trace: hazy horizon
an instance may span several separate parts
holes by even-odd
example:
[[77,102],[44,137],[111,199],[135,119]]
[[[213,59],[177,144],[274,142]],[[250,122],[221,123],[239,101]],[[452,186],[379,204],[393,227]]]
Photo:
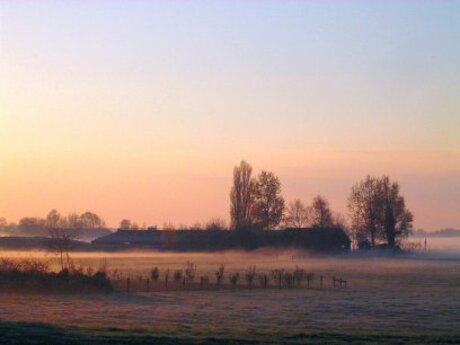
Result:
[[346,200],[352,185],[368,175],[389,175],[400,184],[409,209],[415,214],[414,228],[431,230],[450,227],[460,228],[460,126],[460,3],[455,1],[385,2],[357,1],[152,2],[142,1],[0,2],[0,216],[16,222],[21,216],[44,216],[54,207],[62,213],[95,211],[113,228],[123,218],[160,227],[165,223],[191,224],[219,217],[229,220],[229,197],[233,167],[243,159],[251,163],[256,173],[268,169],[280,177],[285,200],[301,199],[308,204],[317,193],[327,198],[333,210],[346,214]]

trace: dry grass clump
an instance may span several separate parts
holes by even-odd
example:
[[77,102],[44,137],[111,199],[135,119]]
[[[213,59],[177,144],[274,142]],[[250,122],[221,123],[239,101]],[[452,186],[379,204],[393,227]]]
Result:
[[0,290],[40,292],[107,292],[113,290],[104,267],[95,270],[90,266],[86,268],[82,267],[76,267],[72,264],[58,272],[53,272],[47,262],[35,259],[23,259],[19,260],[0,258]]

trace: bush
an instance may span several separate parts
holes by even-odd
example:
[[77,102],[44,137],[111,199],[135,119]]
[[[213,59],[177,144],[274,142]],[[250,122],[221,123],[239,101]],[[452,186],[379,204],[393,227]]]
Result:
[[68,268],[64,269],[57,273],[50,271],[48,264],[38,260],[22,260],[0,259],[0,290],[26,291],[35,292],[107,292],[113,290],[109,280],[104,272],[99,271],[93,274],[87,274],[83,273],[83,269]]
[[219,269],[215,272],[216,276],[217,285],[220,286],[224,279],[225,267],[224,265],[220,265]]
[[154,268],[151,272],[151,277],[152,281],[157,282],[159,278],[160,275],[158,267],[154,267]]
[[179,269],[174,272],[174,279],[176,283],[178,283],[182,280],[183,276],[183,271]]
[[245,275],[245,278],[248,284],[248,287],[251,288],[254,280],[256,276],[256,267],[254,266],[250,266],[248,269],[248,270]]
[[230,275],[230,282],[233,287],[236,287],[239,279],[240,277],[240,276],[239,272],[237,272]]

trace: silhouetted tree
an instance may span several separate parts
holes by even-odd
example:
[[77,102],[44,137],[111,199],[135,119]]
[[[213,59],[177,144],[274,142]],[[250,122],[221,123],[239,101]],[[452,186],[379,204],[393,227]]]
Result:
[[295,228],[299,229],[308,226],[310,218],[310,212],[309,208],[304,205],[299,199],[298,199],[293,202],[290,202],[286,210],[286,214],[284,220],[285,225],[288,227]]
[[251,288],[252,288],[253,282],[256,276],[256,267],[254,266],[250,266],[245,274],[245,278],[248,284],[248,287]]
[[311,216],[312,226],[322,228],[327,228],[334,227],[334,223],[332,213],[329,207],[329,204],[327,200],[321,196],[316,196],[313,200],[311,208]]
[[203,227],[200,222],[196,222],[187,228],[190,230],[195,231],[199,231],[203,230]]
[[179,270],[174,271],[174,275],[173,276],[176,283],[177,284],[178,284],[182,281],[183,277],[183,271],[181,269],[177,269]]
[[[55,229],[49,229],[49,235],[50,239],[48,243],[48,250],[52,252],[58,253],[62,270],[67,266],[68,268],[70,261],[70,251],[74,248],[76,243],[75,240],[78,236],[78,229],[65,229],[57,228]],[[65,257],[65,263],[64,260],[64,255]]]
[[69,213],[67,217],[67,228],[74,229],[83,229],[83,223],[80,217],[77,213]]
[[224,220],[220,218],[212,218],[206,225],[204,230],[213,231],[225,230],[226,228],[226,224]]
[[391,182],[388,176],[384,176],[380,179],[375,177],[367,176],[365,180],[361,181],[353,187],[348,200],[348,206],[350,211],[352,222],[352,229],[357,232],[358,241],[363,242],[369,238],[372,246],[375,246],[377,238],[387,241],[388,245],[394,246],[398,237],[402,237],[407,236],[412,227],[413,216],[410,211],[406,209],[404,198],[399,195],[399,184]]
[[120,229],[123,230],[130,230],[132,226],[132,225],[131,221],[127,219],[123,219],[120,223]]
[[173,231],[177,229],[176,228],[174,224],[170,222],[165,222],[163,225],[163,230],[169,231]]
[[355,229],[359,243],[370,237],[371,246],[375,245],[378,233],[382,211],[382,203],[380,189],[380,183],[378,179],[368,175],[365,179],[352,187],[351,193],[348,199],[348,207],[350,212],[352,223],[352,228]]
[[66,227],[64,226],[63,225],[63,220],[61,216],[57,210],[55,209],[54,209],[50,211],[46,217],[45,221],[45,225],[48,229],[52,229],[60,227]]
[[158,267],[154,267],[152,271],[151,272],[151,278],[154,283],[156,283],[158,280],[160,276],[160,273]]
[[105,222],[96,214],[89,211],[85,212],[86,213],[81,214],[80,219],[81,224],[84,229],[91,229],[100,228],[104,226],[105,226]]
[[224,279],[225,275],[225,265],[221,264],[223,265],[220,265],[218,271],[215,272],[217,285],[220,286]]
[[238,281],[240,277],[240,276],[239,272],[236,272],[231,274],[229,279],[232,286],[235,287],[237,286]]
[[185,276],[187,281],[191,283],[193,283],[195,278],[197,268],[196,264],[195,264],[191,262],[187,262],[187,266],[185,270]]
[[258,223],[263,229],[271,229],[277,226],[282,220],[284,208],[284,199],[281,195],[281,185],[279,179],[271,172],[262,171],[257,178],[255,185],[255,190],[254,194],[255,198],[254,204],[252,210],[254,221]]
[[20,232],[25,233],[29,235],[37,235],[46,236],[47,231],[46,228],[45,224],[45,220],[40,218],[34,217],[24,217],[19,220],[18,227],[20,231]]
[[234,167],[233,176],[233,184],[230,195],[231,205],[230,213],[231,219],[231,226],[235,229],[240,229],[248,227],[252,224],[251,212],[254,196],[254,182],[251,177],[252,173],[252,168],[246,161],[241,161],[240,165]]
[[384,176],[380,181],[380,190],[382,194],[383,210],[382,218],[381,222],[384,230],[383,234],[389,246],[395,246],[397,237],[407,237],[412,228],[413,214],[405,207],[405,198],[399,195],[400,189],[398,182],[391,182],[388,176]]

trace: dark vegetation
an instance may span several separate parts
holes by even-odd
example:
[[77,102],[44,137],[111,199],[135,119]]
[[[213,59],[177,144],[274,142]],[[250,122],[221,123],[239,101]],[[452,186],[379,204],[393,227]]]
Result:
[[[376,177],[369,176],[352,187],[348,202],[350,225],[344,216],[331,210],[328,200],[319,195],[315,197],[310,205],[305,205],[301,200],[297,199],[287,204],[281,193],[281,182],[273,172],[263,171],[253,178],[250,163],[243,161],[233,170],[233,183],[230,193],[230,227],[220,218],[213,218],[206,225],[195,224],[189,227],[179,226],[181,230],[172,235],[172,230],[176,230],[172,224],[165,224],[163,230],[171,230],[169,234],[162,236],[164,244],[161,248],[184,250],[218,250],[235,248],[252,249],[263,246],[280,247],[295,246],[320,251],[342,249],[349,249],[349,245],[345,244],[338,230],[346,233],[352,240],[352,248],[372,248],[376,247],[399,248],[401,240],[409,235],[412,230],[413,215],[407,208],[398,183],[391,181],[388,176]],[[89,233],[110,236],[111,232],[104,228],[105,223],[97,214],[90,212],[80,214],[72,213],[64,217],[53,209],[45,218],[25,217],[16,224],[7,222],[4,218],[0,218],[0,233],[11,235],[47,236],[51,238],[50,245],[60,255],[62,264],[65,255],[77,245],[76,240],[90,237]],[[120,230],[128,231],[146,229],[145,224],[141,227],[128,219],[123,219],[120,223]],[[139,232],[133,233],[138,239],[127,240],[126,243],[138,242],[143,236]],[[121,231],[112,238],[123,236]],[[157,230],[154,225],[148,230]],[[163,238],[170,235],[171,241]],[[268,231],[281,229],[285,231]],[[93,241],[97,244],[102,241]]]
[[351,223],[350,227],[342,215],[332,212],[326,199],[321,196],[315,197],[310,207],[306,206],[299,200],[292,201],[285,210],[285,201],[281,194],[281,185],[279,179],[271,172],[262,171],[256,178],[252,177],[252,168],[247,162],[243,161],[234,168],[233,179],[233,186],[230,193],[231,207],[231,225],[233,229],[251,231],[258,229],[268,230],[282,226],[296,228],[310,227],[323,229],[334,228],[339,228],[347,232],[356,244],[360,247],[373,247],[383,244],[391,248],[396,247],[401,239],[408,236],[412,229],[413,216],[406,206],[404,197],[400,195],[400,188],[398,182],[392,182],[387,175],[380,178],[368,176],[357,184],[353,186],[348,201]]
[[231,337],[222,335],[197,335],[163,331],[161,335],[147,330],[114,328],[93,328],[63,327],[41,323],[19,322],[11,322],[1,321],[0,326],[0,343],[5,344],[12,344],[23,345],[27,344],[42,345],[55,345],[59,344],[74,345],[86,344],[91,345],[107,344],[118,345],[163,344],[167,345],[204,344],[210,345],[225,344],[237,345],[242,344],[254,345],[269,344],[377,344],[401,345],[406,344],[423,345],[458,344],[459,340],[457,335],[420,334],[416,332],[404,334],[392,335],[387,332],[375,332],[371,333],[359,332],[352,333],[319,331],[315,332],[298,332],[294,334],[283,334],[277,333],[265,334],[261,332],[246,337],[236,336]]
[[90,241],[96,238],[109,234],[109,230],[105,228],[105,222],[96,214],[88,211],[81,214],[71,213],[66,216],[61,215],[59,212],[53,209],[48,214],[45,218],[35,217],[24,217],[19,220],[17,224],[12,222],[8,222],[5,218],[0,218],[0,233],[5,236],[20,237],[48,237],[53,230],[58,229],[64,229],[76,232],[74,239],[85,241]]
[[188,262],[184,269],[179,268],[174,270],[167,268],[161,270],[157,267],[153,268],[148,276],[139,275],[135,276],[130,275],[126,275],[116,270],[111,274],[111,280],[114,290],[122,292],[133,293],[146,293],[154,291],[179,290],[213,290],[228,289],[232,290],[239,289],[297,289],[301,288],[312,289],[342,289],[348,287],[348,281],[340,277],[333,276],[329,277],[322,275],[317,275],[297,266],[293,269],[278,268],[266,271],[261,271],[257,269],[255,265],[249,265],[247,269],[242,271],[227,271],[225,265],[221,265],[215,270],[213,274],[208,272],[199,272],[195,263]]
[[5,291],[42,292],[50,293],[61,292],[108,292],[112,290],[110,282],[104,270],[99,270],[95,271],[91,268],[84,269],[83,267],[77,268],[71,265],[56,273],[50,270],[49,265],[42,261],[38,260],[24,260],[0,259],[0,290]]

